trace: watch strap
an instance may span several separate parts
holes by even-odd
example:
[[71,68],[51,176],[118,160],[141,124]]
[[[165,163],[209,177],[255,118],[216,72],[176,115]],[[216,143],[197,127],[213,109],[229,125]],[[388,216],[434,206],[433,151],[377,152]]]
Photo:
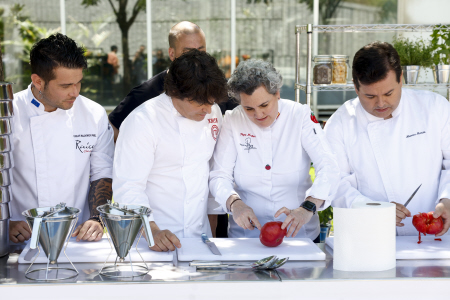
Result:
[[313,212],[314,215],[316,211],[316,205],[312,202],[307,200],[305,201],[299,206],[309,211]]

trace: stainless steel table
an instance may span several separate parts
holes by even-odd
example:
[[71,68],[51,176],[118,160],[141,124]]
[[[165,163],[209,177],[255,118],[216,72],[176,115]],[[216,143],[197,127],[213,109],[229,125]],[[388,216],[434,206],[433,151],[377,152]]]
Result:
[[149,263],[150,273],[142,277],[116,279],[98,275],[101,264],[74,263],[80,274],[76,278],[51,283],[33,281],[25,278],[24,274],[29,264],[18,264],[18,253],[0,259],[0,299],[9,299],[5,295],[13,297],[24,294],[30,295],[32,299],[99,299],[117,299],[146,296],[174,299],[252,299],[256,298],[267,299],[310,299],[381,299],[417,299],[425,297],[441,295],[450,300],[450,260],[397,260],[397,268],[382,272],[345,272],[333,270],[332,250],[323,244],[318,244],[326,253],[326,261],[289,262],[277,271],[262,271],[256,272],[246,269],[224,270],[205,270],[197,271],[186,262],[180,262],[176,268],[170,263]]

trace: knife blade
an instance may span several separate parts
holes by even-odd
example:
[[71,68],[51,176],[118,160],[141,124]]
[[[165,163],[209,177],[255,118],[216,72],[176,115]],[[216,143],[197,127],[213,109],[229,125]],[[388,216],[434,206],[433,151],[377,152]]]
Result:
[[179,266],[178,265],[178,256],[177,249],[176,246],[174,251],[172,251],[173,256],[173,260],[172,260],[174,268],[175,267]]
[[419,186],[410,197],[404,205],[406,207],[415,195],[420,188],[422,184],[420,185]]
[[202,233],[201,238],[202,236],[202,241],[207,245],[211,252],[215,255],[221,255],[221,253],[215,244],[215,243],[210,241],[206,235],[207,234]]

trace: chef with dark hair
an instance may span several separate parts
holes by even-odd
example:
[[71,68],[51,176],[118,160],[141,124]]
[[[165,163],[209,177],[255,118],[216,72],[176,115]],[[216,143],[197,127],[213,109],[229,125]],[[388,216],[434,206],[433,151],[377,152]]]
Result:
[[[150,224],[156,245],[151,248],[156,251],[166,251],[181,247],[179,237],[200,237],[203,232],[212,236],[207,216],[208,202],[208,178],[210,167],[210,161],[222,123],[222,115],[217,104],[227,99],[225,76],[218,66],[214,58],[205,52],[194,49],[175,59],[171,65],[164,81],[164,93],[143,104],[133,111],[123,122],[116,146],[116,154],[114,163],[113,188],[115,200],[121,203],[135,204],[152,207],[153,212]],[[213,208],[217,206],[212,200]]]
[[[445,234],[450,226],[450,103],[443,97],[430,91],[402,89],[402,71],[398,54],[391,44],[383,42],[374,42],[363,47],[355,55],[352,68],[353,81],[357,97],[344,103],[332,116],[325,126],[326,135],[337,156],[341,172],[342,180],[332,205],[338,207],[351,207],[354,202],[371,201],[392,202],[396,204],[396,222],[398,235],[416,235],[417,231],[413,226],[411,220],[406,218],[418,213],[434,211],[434,217],[443,217],[445,226],[438,236]],[[410,196],[421,185],[418,191],[406,208],[404,205]]]

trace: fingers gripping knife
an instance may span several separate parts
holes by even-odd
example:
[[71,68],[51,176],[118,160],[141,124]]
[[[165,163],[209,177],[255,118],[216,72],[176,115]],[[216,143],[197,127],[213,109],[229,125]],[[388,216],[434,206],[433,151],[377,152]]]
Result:
[[[108,203],[97,208],[100,213],[101,222],[106,226],[108,232],[107,236],[111,246],[111,251],[100,272],[101,275],[120,278],[142,276],[148,273],[149,269],[138,249],[138,245],[143,233],[145,234],[149,247],[153,246],[154,242],[148,218],[151,213],[151,209],[144,206],[120,204],[116,202],[112,204],[109,200]],[[135,248],[141,259],[144,265],[133,264],[129,251],[139,232],[140,235]],[[115,248],[117,255],[114,265],[105,267],[111,253]],[[129,264],[124,262],[127,255],[129,259]]]

